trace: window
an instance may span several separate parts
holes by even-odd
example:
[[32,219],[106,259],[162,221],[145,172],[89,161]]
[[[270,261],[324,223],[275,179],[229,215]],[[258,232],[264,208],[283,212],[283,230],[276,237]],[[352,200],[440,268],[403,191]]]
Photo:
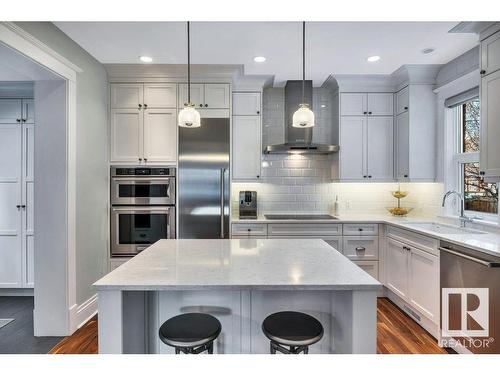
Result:
[[470,211],[468,215],[482,217],[488,219],[488,215],[496,215],[498,212],[498,188],[497,184],[485,182],[480,175],[479,163],[480,151],[480,104],[478,98],[473,98],[452,108],[455,126],[456,142],[454,159],[457,170],[456,173],[458,180],[457,189],[463,193],[465,202],[465,210]]

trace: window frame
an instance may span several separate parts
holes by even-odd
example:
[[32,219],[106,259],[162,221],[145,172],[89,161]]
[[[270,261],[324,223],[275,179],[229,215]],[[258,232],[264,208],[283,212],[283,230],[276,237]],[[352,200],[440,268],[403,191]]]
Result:
[[[464,164],[471,163],[480,163],[480,152],[463,152],[463,140],[464,136],[463,131],[463,104],[452,108],[446,108],[450,115],[448,118],[451,120],[453,139],[452,157],[453,169],[451,181],[453,181],[453,189],[461,193],[463,197],[465,197],[464,186]],[[465,210],[464,214],[475,219],[498,224],[500,223],[500,207],[496,214],[469,210]],[[460,208],[458,204],[455,204],[454,212],[458,217]]]

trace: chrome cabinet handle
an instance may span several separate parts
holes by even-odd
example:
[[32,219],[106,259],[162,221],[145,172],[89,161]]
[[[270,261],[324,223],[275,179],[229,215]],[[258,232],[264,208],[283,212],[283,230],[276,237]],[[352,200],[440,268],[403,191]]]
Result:
[[220,179],[221,177],[220,186],[220,206],[221,211],[220,215],[220,238],[223,239],[225,238],[224,229],[224,198],[225,182],[224,180],[226,168],[221,168],[220,173]]
[[469,255],[454,251],[450,249],[442,247],[439,247],[439,250],[443,251],[462,258],[472,261],[487,267],[492,268],[496,268],[500,267],[500,263],[498,262],[491,262],[470,256]]
[[358,252],[359,251],[364,251],[367,249],[364,247],[357,247],[354,249]]

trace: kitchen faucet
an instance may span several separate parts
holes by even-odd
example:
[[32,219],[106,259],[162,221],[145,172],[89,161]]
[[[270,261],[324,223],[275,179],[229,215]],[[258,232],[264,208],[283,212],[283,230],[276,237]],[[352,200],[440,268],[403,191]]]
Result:
[[445,206],[446,200],[449,196],[453,195],[457,195],[459,197],[460,201],[460,214],[459,219],[461,223],[461,227],[462,225],[464,227],[466,222],[471,222],[474,220],[464,214],[464,198],[462,194],[454,190],[451,190],[446,193],[443,198],[442,203],[442,207],[444,207]]

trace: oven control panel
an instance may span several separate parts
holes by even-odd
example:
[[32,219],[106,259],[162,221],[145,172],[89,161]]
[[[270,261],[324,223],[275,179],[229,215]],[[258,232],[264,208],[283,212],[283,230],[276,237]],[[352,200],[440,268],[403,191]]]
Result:
[[175,176],[175,168],[171,167],[127,167],[115,166],[111,168],[111,175],[114,176]]

